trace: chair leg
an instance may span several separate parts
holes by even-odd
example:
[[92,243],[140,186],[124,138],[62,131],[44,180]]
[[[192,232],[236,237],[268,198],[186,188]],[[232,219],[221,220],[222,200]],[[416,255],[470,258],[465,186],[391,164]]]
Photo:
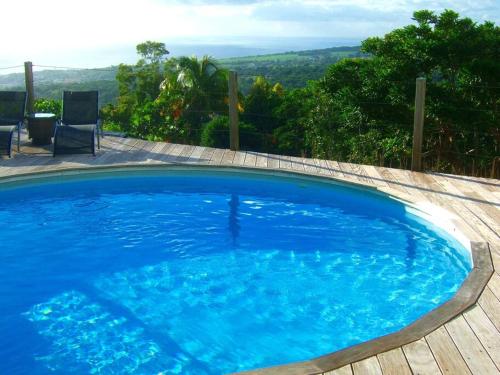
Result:
[[100,143],[101,131],[99,123],[97,126],[97,142],[98,148],[100,151]]
[[53,140],[54,138],[53,143],[53,157],[57,156],[56,155],[57,143],[57,129],[58,129],[56,125],[56,128],[54,129]]
[[22,125],[18,124],[18,129],[17,146],[17,152],[20,152],[20,146],[21,130],[21,126]]
[[14,132],[12,131],[10,135],[10,137],[8,149],[8,157],[11,158],[12,156],[12,144],[13,136]]

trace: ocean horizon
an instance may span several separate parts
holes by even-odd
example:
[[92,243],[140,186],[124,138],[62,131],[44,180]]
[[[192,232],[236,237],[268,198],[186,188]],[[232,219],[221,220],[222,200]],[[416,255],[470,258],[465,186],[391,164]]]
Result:
[[[180,38],[162,41],[170,52],[169,57],[188,56],[196,56],[200,57],[206,55],[219,59],[279,53],[294,51],[301,51],[346,46],[356,46],[360,44],[362,39],[349,38],[298,37],[227,37],[221,38],[211,37],[209,38]],[[36,70],[46,70],[45,66],[52,66],[74,68],[101,68],[121,64],[119,63],[134,64],[138,59],[136,51],[136,44],[117,45],[104,48],[86,49],[74,49],[69,53],[56,53],[48,48],[32,56],[26,54],[23,58],[14,58],[7,56],[0,57],[0,68],[13,66],[14,68],[0,70],[0,75],[22,72],[23,61],[32,61]]]

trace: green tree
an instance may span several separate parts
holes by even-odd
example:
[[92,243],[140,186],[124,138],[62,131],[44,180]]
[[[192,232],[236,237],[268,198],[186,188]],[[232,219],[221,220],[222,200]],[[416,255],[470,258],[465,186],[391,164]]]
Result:
[[169,52],[166,48],[164,43],[149,41],[136,45],[136,49],[138,54],[146,61],[150,64],[155,63],[160,63],[165,60],[165,56],[169,54]]
[[[397,29],[381,38],[369,38],[362,43],[362,51],[372,55],[370,59],[347,59],[331,66],[320,83],[320,93],[329,104],[324,106],[321,99],[311,114],[306,136],[313,153],[325,154],[336,159],[408,167],[411,151],[412,123],[415,87],[415,78],[427,77],[425,133],[425,149],[432,151],[427,160],[430,166],[458,173],[470,167],[473,174],[486,169],[498,150],[499,137],[498,106],[498,84],[500,80],[500,69],[497,62],[500,39],[500,29],[490,22],[478,24],[449,10],[438,15],[426,10],[413,13],[416,24]],[[479,160],[479,153],[487,154]]]
[[134,136],[157,139],[163,139],[162,130],[165,124],[160,115],[156,101],[160,93],[160,85],[164,78],[164,66],[168,52],[163,43],[147,41],[138,45],[136,49],[139,56],[138,62],[134,65],[119,64],[117,74],[118,90],[119,94],[116,105],[105,106],[102,112],[105,123],[116,124],[124,131]]
[[275,108],[273,112],[277,122],[277,126],[273,132],[274,139],[276,144],[275,148],[278,153],[289,155],[305,156],[309,153],[306,146],[305,139],[305,131],[308,117],[310,114],[315,101],[314,88],[312,83],[305,88],[284,91],[281,102],[278,107]]
[[[206,147],[229,148],[229,120],[228,116],[216,116],[210,121],[202,126],[203,128],[201,138],[201,145]],[[257,150],[261,147],[260,143],[261,139],[256,129],[253,125],[242,122],[239,123],[240,137],[240,148],[244,150]]]
[[274,112],[281,103],[284,93],[284,89],[280,83],[273,84],[261,76],[255,78],[254,82],[245,98],[243,106],[244,110],[242,116],[242,120],[252,124],[264,135],[270,135],[277,126],[277,119]]
[[192,139],[196,141],[200,138],[201,125],[209,120],[215,114],[227,111],[228,82],[226,70],[221,68],[212,58],[205,56],[200,59],[196,57],[184,57],[170,60],[166,68],[166,75],[160,86],[161,90],[159,100],[170,105],[170,110],[176,118],[181,118],[190,129]]

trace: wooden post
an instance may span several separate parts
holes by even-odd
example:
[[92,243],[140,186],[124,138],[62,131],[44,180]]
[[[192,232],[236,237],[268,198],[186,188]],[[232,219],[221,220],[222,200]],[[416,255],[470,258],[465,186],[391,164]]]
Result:
[[413,145],[412,152],[412,158],[411,171],[422,171],[422,146],[423,136],[424,116],[425,102],[426,82],[426,78],[417,78],[416,82],[415,105],[414,120]]
[[238,112],[238,94],[237,73],[233,71],[229,71],[229,116],[230,128],[229,132],[230,140],[230,149],[234,151],[239,151],[239,135]]
[[33,114],[34,112],[34,90],[33,77],[32,62],[29,61],[24,63],[25,69],[25,80],[27,96],[27,113],[29,114]]
[[[499,163],[498,162],[500,161],[500,157],[494,157],[492,163],[492,167],[491,171],[490,178],[494,179],[497,178],[498,171],[500,168],[498,168]],[[500,175],[499,176],[500,178]]]

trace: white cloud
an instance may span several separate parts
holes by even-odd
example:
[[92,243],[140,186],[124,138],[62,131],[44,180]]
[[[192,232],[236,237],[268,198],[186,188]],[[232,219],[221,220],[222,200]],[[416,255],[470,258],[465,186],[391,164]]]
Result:
[[287,1],[283,0],[190,0],[186,1],[150,0],[90,0],[82,1],[60,0],[27,0],[23,1],[3,0],[0,6],[3,15],[0,25],[0,32],[2,36],[0,66],[31,59],[64,63],[78,59],[93,59],[97,53],[109,52],[110,56],[103,56],[102,64],[97,61],[94,65],[109,64],[114,52],[127,45],[133,52],[133,46],[142,41],[153,40],[172,42],[188,37],[194,40],[211,40],[229,39],[239,36],[254,37],[291,37],[310,36],[359,39],[372,35],[382,35],[394,28],[410,23],[412,11],[419,9],[431,9],[439,11],[448,8],[479,21],[487,19],[497,22],[500,15],[500,2],[496,0],[298,0]]

